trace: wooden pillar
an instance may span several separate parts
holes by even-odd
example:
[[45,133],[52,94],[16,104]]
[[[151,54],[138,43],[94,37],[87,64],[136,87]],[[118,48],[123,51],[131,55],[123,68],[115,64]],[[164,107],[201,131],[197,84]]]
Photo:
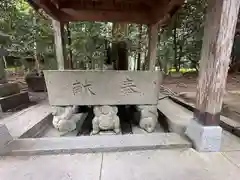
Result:
[[196,103],[196,111],[194,114],[199,123],[205,126],[211,126],[218,125],[222,106],[225,89],[226,80],[227,78],[230,60],[230,56],[232,48],[236,26],[240,4],[240,0],[209,0],[208,11],[207,11],[204,34],[202,50],[201,54],[200,67],[199,78],[197,90]]
[[53,19],[52,22],[54,33],[55,47],[56,57],[59,71],[67,68],[67,63],[68,65],[65,55],[65,46],[64,29],[64,25],[60,22]]
[[156,70],[155,69],[157,54],[157,48],[158,32],[158,24],[152,24],[154,25],[149,25],[148,31],[149,35],[149,39],[148,52],[148,64],[147,62],[148,66],[147,69],[152,71]]

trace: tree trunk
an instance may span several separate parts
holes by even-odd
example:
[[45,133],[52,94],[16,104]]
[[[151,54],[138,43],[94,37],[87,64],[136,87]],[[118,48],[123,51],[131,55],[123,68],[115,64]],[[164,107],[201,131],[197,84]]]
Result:
[[174,43],[174,66],[176,70],[176,72],[179,72],[179,63],[177,57],[177,47],[178,49],[177,44],[177,15],[175,15],[174,24],[174,34],[173,38],[175,39],[173,39]]
[[7,63],[6,58],[7,57],[3,56],[4,67],[7,68]]
[[33,24],[34,28],[33,32],[34,42],[33,50],[34,48],[34,56],[35,64],[35,68],[37,71],[38,73],[40,70],[40,65],[38,53],[37,48],[37,20],[35,16],[33,16]]
[[127,36],[128,30],[128,26],[127,24],[119,23],[114,23],[113,25],[112,34],[114,42],[113,43],[112,49],[114,54],[113,55],[115,59],[116,59],[114,68],[117,70],[128,70],[128,55],[127,44],[125,40],[125,36]]
[[73,61],[72,57],[73,57],[71,46],[72,42],[71,36],[71,32],[70,27],[68,22],[66,25],[67,32],[68,44],[68,54],[69,52],[68,57],[68,67],[69,69],[73,69]]
[[54,33],[55,47],[56,57],[58,65],[58,69],[61,70],[66,69],[68,64],[65,57],[65,46],[64,29],[64,25],[60,22],[53,19],[52,22]]
[[141,68],[141,48],[142,34],[142,24],[140,24],[138,28],[139,28],[139,35],[138,42],[139,40],[138,45],[138,50],[137,65],[137,70],[140,70]]
[[203,42],[200,64],[199,80],[197,89],[196,104],[197,111],[195,112],[195,116],[199,122],[205,125],[214,125],[218,124],[224,96],[226,82],[230,60],[230,58],[233,42],[237,20],[239,8],[240,8],[240,0],[209,0],[209,2],[205,26]]

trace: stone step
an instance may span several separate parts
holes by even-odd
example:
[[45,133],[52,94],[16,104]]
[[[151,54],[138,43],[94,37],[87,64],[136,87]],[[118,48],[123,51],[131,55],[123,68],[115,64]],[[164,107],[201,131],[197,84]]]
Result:
[[[172,99],[166,99],[160,100],[158,104],[158,108],[162,111],[167,118],[170,128],[173,132],[179,133],[184,136],[186,127],[193,117],[194,104],[189,103],[178,98],[172,97],[170,98]],[[222,116],[220,116],[220,124],[222,128],[224,128],[222,135],[221,147],[221,151],[239,151],[240,149],[240,138],[237,137],[236,128],[240,127],[237,123],[230,119],[226,117]],[[228,132],[226,131],[230,131],[230,133]],[[170,100],[173,99],[174,101]],[[233,128],[232,130],[230,129]]]
[[[220,116],[220,126],[224,129],[234,134],[235,135],[240,137],[240,122],[225,116],[224,117],[225,113],[223,111],[223,115]],[[190,115],[191,113],[191,112],[195,110],[195,105],[193,103],[187,102],[184,100],[180,98],[174,97],[170,97],[170,99],[189,110]]]
[[43,103],[33,106],[32,106],[19,112],[14,114],[14,115],[1,119],[0,124],[5,124],[8,129],[10,134],[12,135],[14,139],[19,138],[25,138],[39,136],[46,126],[47,123],[51,122],[52,118],[51,109],[50,105],[46,104],[47,103]]
[[130,134],[115,136],[90,136],[72,137],[50,138],[26,139],[18,139],[13,141],[8,145],[11,150],[13,150],[6,155],[21,156],[51,154],[79,153],[111,152],[142,150],[167,149],[178,148],[188,148],[192,146],[191,143],[181,137],[177,134],[173,133],[154,133],[150,134],[136,134],[134,135]]
[[157,106],[160,111],[166,116],[169,127],[169,130],[172,132],[177,133],[181,135],[184,135],[185,133],[186,127],[190,121],[193,117],[193,113],[187,109],[180,105],[174,102],[170,99],[169,98],[165,98],[158,101],[158,105]]

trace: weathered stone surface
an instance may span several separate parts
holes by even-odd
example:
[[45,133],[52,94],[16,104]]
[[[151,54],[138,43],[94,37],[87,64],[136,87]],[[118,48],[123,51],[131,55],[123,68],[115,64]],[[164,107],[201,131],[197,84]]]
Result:
[[186,135],[192,140],[195,148],[200,151],[207,151],[216,152],[220,151],[221,146],[222,132],[222,128],[219,126],[204,126],[198,123],[196,120],[192,119],[187,127],[186,131]]
[[234,135],[229,132],[225,131],[223,131],[222,136],[221,147],[221,151],[227,152],[230,151],[240,151],[240,138],[238,138],[238,137]]
[[101,163],[102,159],[102,155],[100,154],[75,154],[57,155],[41,156],[19,157],[2,157],[0,161],[0,170],[1,180],[81,180],[98,180],[100,176]]
[[1,119],[1,123],[5,124],[7,127],[11,135],[15,138],[24,138],[35,137],[47,123],[51,124],[49,122],[52,118],[51,111],[51,107],[47,104],[37,104],[39,105],[32,106],[30,107],[3,119]]
[[110,135],[100,136],[81,136],[72,138],[72,137],[51,138],[25,139],[18,139],[13,141],[9,145],[12,151],[9,155],[37,155],[43,154],[76,153],[81,153],[104,152],[108,152],[140,150],[166,149],[173,148],[186,148],[191,147],[191,143],[190,143],[178,135],[174,133],[153,133],[149,134],[121,135],[114,136]]
[[240,175],[239,168],[232,163],[220,153],[199,153],[192,149],[180,150],[166,150],[144,151],[126,152],[108,153],[104,153],[102,167],[102,176],[101,180],[169,180],[233,180],[237,179]]
[[167,117],[167,119],[169,126],[170,131],[183,135],[185,134],[186,127],[192,118],[193,117],[193,113],[192,112],[169,99],[168,98],[164,98],[166,99],[159,100],[157,106],[160,111]]
[[0,124],[0,155],[2,155],[10,151],[10,149],[8,145],[9,142],[13,140],[13,139],[8,130],[6,126],[2,124]]
[[117,117],[118,110],[116,106],[95,106],[94,109],[94,114],[95,116],[93,120],[92,121],[93,129],[92,133],[93,135],[99,133],[100,130],[112,130],[117,134],[121,133],[120,132],[120,121],[118,115]]
[[157,104],[157,101],[159,93],[159,85],[161,81],[161,73],[156,71],[152,72],[148,71],[113,71],[109,70],[105,71],[91,71],[69,70],[63,71],[44,71],[49,98],[50,105],[109,105],[132,104]]
[[29,99],[28,92],[20,92],[22,93],[15,94],[5,97],[0,98],[0,102],[1,110],[4,112],[9,110],[12,109],[16,108],[22,105],[27,104],[29,103]]
[[20,89],[17,83],[6,83],[4,84],[0,84],[0,97],[3,97],[8,96],[14,94],[20,93]]
[[235,151],[233,152],[223,152],[222,154],[233,163],[238,166],[239,169],[240,167],[240,152],[239,151]]

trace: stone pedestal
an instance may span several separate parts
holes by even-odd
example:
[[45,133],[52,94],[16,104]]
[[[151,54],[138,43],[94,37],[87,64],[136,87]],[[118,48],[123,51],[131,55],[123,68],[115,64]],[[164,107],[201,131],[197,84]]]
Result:
[[216,152],[220,151],[221,146],[222,128],[219,126],[204,126],[202,125],[194,119],[192,120],[191,120],[186,130],[186,134],[192,141],[195,148],[199,151],[205,151]]
[[141,113],[140,118],[139,126],[146,131],[150,133],[154,131],[156,127],[158,121],[157,117],[158,118],[157,106],[155,105],[140,105],[139,104],[138,109],[140,112]]
[[113,130],[116,134],[120,133],[120,121],[118,116],[117,115],[118,110],[116,106],[95,106],[94,109],[94,114],[95,116],[92,122],[93,128],[92,135],[97,134],[102,130],[106,131],[107,130]]
[[53,112],[53,126],[57,129],[62,132],[70,132],[76,129],[76,125],[79,120],[80,120],[81,116],[79,113],[77,115],[77,106],[66,106],[60,107],[62,106],[56,106],[58,107],[54,107]]
[[15,94],[20,93],[20,89],[17,83],[3,83],[5,84],[0,84],[0,97],[3,97]]
[[27,75],[25,79],[28,86],[28,89],[34,92],[42,92],[46,91],[46,86],[44,76],[33,76],[29,75],[28,77]]
[[3,59],[1,55],[0,56],[0,83],[6,83],[7,81],[6,80],[6,76],[4,66]]
[[9,147],[7,145],[9,142],[13,140],[13,138],[10,134],[6,126],[2,124],[0,124],[0,155],[3,155],[10,151]]
[[25,104],[28,104],[30,102],[28,94],[28,92],[23,92],[15,94],[8,96],[4,97],[0,97],[0,110],[3,112],[5,112],[11,109],[13,109],[21,106]]
[[0,107],[2,112],[5,112],[11,109],[13,109],[25,104],[28,104],[29,102],[29,97],[27,92],[20,92],[20,89],[17,83],[3,83],[5,84],[0,84]]

